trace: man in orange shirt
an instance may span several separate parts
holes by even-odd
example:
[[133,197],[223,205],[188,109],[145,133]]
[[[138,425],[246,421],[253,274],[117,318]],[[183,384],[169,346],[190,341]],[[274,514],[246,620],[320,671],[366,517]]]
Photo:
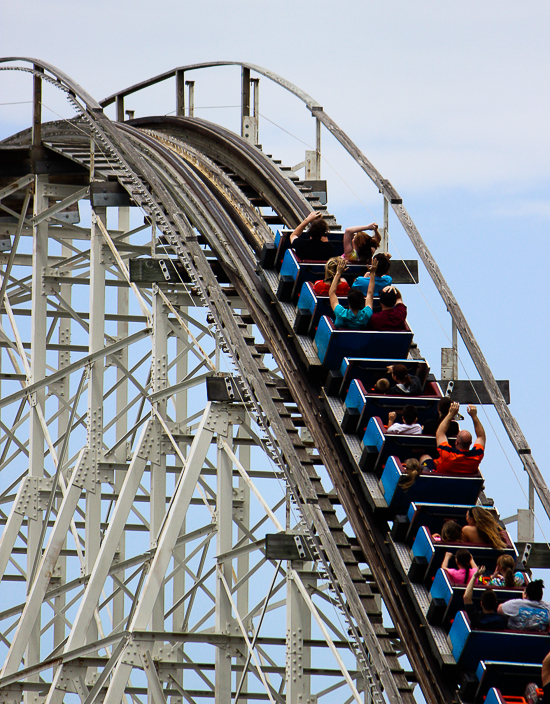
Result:
[[451,474],[474,475],[478,472],[480,463],[483,458],[486,441],[485,431],[477,415],[477,408],[473,405],[469,405],[467,410],[473,421],[476,438],[472,448],[472,436],[469,431],[461,430],[457,436],[454,449],[449,443],[447,435],[451,422],[458,412],[460,406],[458,402],[453,402],[450,407],[448,413],[439,426],[436,433],[436,442],[440,457],[434,460],[428,455],[423,455],[420,460],[423,467],[440,474]]

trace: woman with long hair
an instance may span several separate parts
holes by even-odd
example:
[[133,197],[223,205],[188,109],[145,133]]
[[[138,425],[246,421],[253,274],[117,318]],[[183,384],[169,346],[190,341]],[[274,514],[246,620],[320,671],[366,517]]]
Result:
[[[342,257],[347,261],[354,264],[370,264],[374,253],[379,246],[381,241],[381,236],[376,223],[371,223],[370,225],[353,227],[347,228],[344,233],[343,240],[343,247],[344,251]],[[373,231],[373,236],[366,234],[366,230]]]
[[500,526],[491,513],[487,510],[479,506],[475,506],[467,511],[466,516],[467,525],[462,528],[462,538],[465,543],[482,543],[489,544],[496,549],[502,550],[506,547],[506,543],[503,538]]
[[422,470],[418,459],[410,458],[403,463],[403,467],[406,471],[406,475],[402,475],[399,480],[398,484],[402,491],[408,491],[414,484],[419,476],[422,472]]
[[454,557],[457,565],[457,569],[448,568],[452,553],[446,552],[441,568],[447,573],[451,584],[458,586],[466,586],[470,579],[470,573],[474,573],[478,568],[470,552],[464,548],[460,548],[456,553]]
[[497,560],[496,567],[494,572],[487,582],[489,585],[502,586],[509,588],[524,586],[525,582],[525,578],[522,572],[518,571],[515,571],[515,559],[510,555],[501,555]]

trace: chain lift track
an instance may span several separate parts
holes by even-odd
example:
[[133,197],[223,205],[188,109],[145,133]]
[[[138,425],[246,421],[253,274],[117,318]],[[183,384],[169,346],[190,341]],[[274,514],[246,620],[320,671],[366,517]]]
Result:
[[[35,67],[28,70],[62,88],[81,117],[75,130],[66,122],[43,126],[43,141],[49,148],[89,168],[91,138],[109,158],[108,170],[158,227],[181,262],[203,305],[209,308],[221,349],[231,355],[242,397],[264,432],[266,451],[284,474],[301,514],[316,558],[320,560],[344,615],[360,669],[373,699],[381,702],[385,696],[392,704],[415,701],[399,662],[390,635],[383,626],[372,590],[364,581],[350,545],[340,525],[312,461],[288,413],[275,378],[246,338],[247,323],[233,311],[199,242],[197,231],[207,242],[258,329],[283,378],[332,481],[364,557],[369,566],[426,700],[432,704],[451,701],[452,695],[415,614],[415,610],[387,545],[387,527],[375,519],[360,487],[357,471],[335,433],[317,384],[311,381],[287,332],[262,284],[257,263],[262,246],[271,241],[271,231],[244,195],[219,165],[234,172],[264,198],[289,227],[295,227],[312,209],[309,201],[275,164],[258,149],[222,127],[195,118],[144,118],[124,124],[111,122],[104,114],[101,106],[72,81],[48,64],[28,59]],[[337,138],[375,182],[394,209],[439,288],[488,389],[547,511],[550,507],[548,490],[527,450],[526,442],[510,413],[461,312],[395,191],[314,101],[283,79],[252,65],[242,65],[277,81],[303,100],[317,117]],[[126,666],[115,664],[106,700],[115,702],[127,683]],[[127,89],[125,96],[146,84]],[[1,680],[0,688],[14,680]],[[10,139],[15,145],[20,135]],[[107,98],[103,107],[115,99]]]

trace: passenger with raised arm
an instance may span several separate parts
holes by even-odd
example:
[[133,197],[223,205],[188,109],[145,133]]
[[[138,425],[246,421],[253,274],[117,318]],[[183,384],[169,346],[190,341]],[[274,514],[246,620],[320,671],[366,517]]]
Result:
[[469,584],[470,575],[477,570],[477,566],[470,552],[464,548],[460,548],[456,553],[454,557],[458,569],[449,568],[449,563],[454,554],[446,551],[441,567],[447,574],[451,584],[456,586]]
[[468,616],[471,625],[474,629],[496,631],[504,630],[506,627],[506,621],[504,617],[497,612],[498,602],[495,593],[492,588],[487,588],[483,593],[481,599],[481,610],[475,607],[473,600],[473,595],[474,585],[485,572],[485,566],[480,566],[472,573],[463,597],[465,608],[464,610]]
[[461,430],[457,435],[454,449],[449,443],[447,435],[452,421],[458,412],[460,405],[454,401],[450,406],[448,413],[436,430],[436,440],[439,456],[434,460],[427,454],[422,456],[420,461],[424,467],[441,474],[476,475],[479,469],[479,465],[483,458],[486,439],[484,428],[478,418],[476,406],[468,405],[468,413],[472,419],[476,436],[475,442],[472,447],[472,436],[469,431]]
[[521,599],[513,599],[505,602],[498,607],[498,613],[508,618],[508,628],[516,630],[545,631],[549,630],[550,618],[550,604],[542,600],[543,594],[544,583],[541,579],[530,582],[526,585]]
[[[365,329],[372,313],[374,286],[375,281],[373,276],[370,284],[366,298],[358,289],[351,289],[348,294],[349,309],[339,304],[338,297],[336,293],[340,278],[348,263],[341,257],[338,263],[337,270],[329,291],[330,304],[335,314],[335,323],[336,327],[355,329]],[[375,273],[377,265],[376,260],[373,263],[371,271]]]
[[404,407],[402,414],[402,423],[396,423],[397,413],[395,412],[390,412],[386,432],[387,434],[422,435],[422,429],[420,425],[417,421],[417,409],[412,405],[408,405]]
[[[347,228],[344,233],[343,240],[343,247],[344,251],[342,258],[353,264],[370,264],[374,253],[379,246],[381,241],[381,236],[376,223],[371,223],[370,225]],[[366,234],[366,231],[374,231],[372,236]]]
[[[448,413],[452,402],[450,396],[444,396],[438,403],[437,409],[438,413],[438,417],[434,419],[426,421],[426,422],[423,426],[423,435],[435,435],[439,426]],[[450,423],[449,428],[447,432],[447,436],[456,437],[460,430],[458,423],[454,419]]]
[[374,313],[369,323],[368,329],[380,331],[405,331],[409,328],[406,323],[407,309],[402,300],[401,294],[397,288],[393,286],[386,286],[380,291],[379,296],[381,306],[381,310]]
[[304,219],[290,235],[290,247],[295,250],[297,256],[302,260],[326,261],[334,255],[334,247],[328,239],[328,224],[323,220],[321,212],[313,212]]
[[474,506],[466,511],[466,519],[467,525],[462,528],[462,538],[465,543],[482,543],[489,544],[496,549],[502,549],[506,547],[506,543],[502,536],[502,530],[491,512],[484,508],[479,506]]
[[396,364],[394,365],[388,365],[387,369],[394,382],[394,385],[390,387],[389,393],[396,395],[400,395],[417,396],[421,394],[423,389],[422,384],[418,376],[408,373],[407,367],[403,364]]
[[[313,285],[313,290],[317,296],[328,296],[331,284],[336,274],[338,262],[342,257],[331,257],[326,263],[325,268],[324,279],[316,281]],[[349,293],[350,287],[348,282],[341,277],[336,292],[337,296],[345,296]]]
[[[377,253],[373,258],[377,260],[378,264],[375,279],[375,285],[374,294],[375,296],[379,295],[380,291],[386,287],[392,285],[392,277],[388,275],[390,268],[390,260],[392,255],[388,253]],[[360,276],[356,278],[352,285],[352,288],[359,288],[366,296],[370,280],[370,272],[367,272],[364,276]]]

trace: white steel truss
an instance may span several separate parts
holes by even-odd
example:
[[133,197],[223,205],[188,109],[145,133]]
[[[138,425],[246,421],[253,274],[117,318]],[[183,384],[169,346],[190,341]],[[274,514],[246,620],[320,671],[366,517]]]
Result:
[[[0,192],[0,204],[8,217],[1,226],[12,238],[12,251],[1,255],[3,305],[0,318],[0,452],[1,484],[0,593],[0,698],[2,702],[120,701],[187,702],[214,701],[225,704],[235,701],[308,702],[354,701],[379,697],[378,688],[365,683],[334,595],[311,559],[277,560],[266,556],[266,534],[306,535],[306,530],[281,473],[266,451],[266,437],[243,400],[208,401],[205,382],[214,375],[228,380],[228,364],[212,326],[192,287],[185,283],[136,283],[130,279],[129,258],[167,259],[153,221],[135,206],[105,207],[91,204],[89,187],[40,175],[14,180]],[[18,217],[1,200],[19,192],[24,204]],[[94,183],[98,148],[91,139],[88,158]],[[236,293],[228,293],[232,308],[246,318],[247,312]],[[76,204],[82,222],[63,220],[60,216]]]

